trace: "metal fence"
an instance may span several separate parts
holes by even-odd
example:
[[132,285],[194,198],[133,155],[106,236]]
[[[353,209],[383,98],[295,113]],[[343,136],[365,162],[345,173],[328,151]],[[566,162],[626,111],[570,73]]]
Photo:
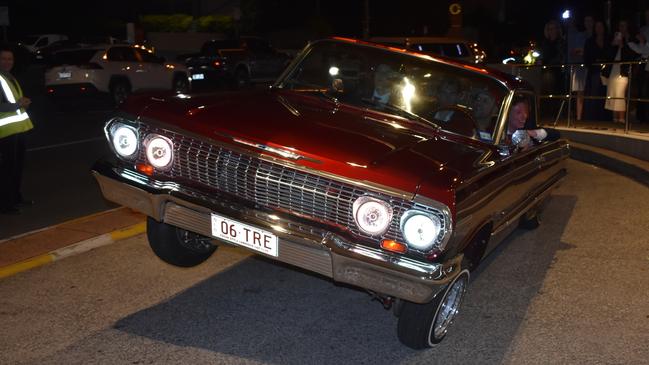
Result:
[[[603,62],[591,64],[579,63],[572,64],[544,65],[509,64],[499,66],[498,68],[526,80],[532,84],[539,95],[539,107],[541,112],[546,118],[542,118],[543,124],[562,125],[567,127],[618,128],[611,120],[586,120],[578,121],[573,118],[574,99],[583,98],[585,105],[587,100],[624,100],[626,108],[624,123],[624,133],[634,132],[649,133],[649,84],[649,71],[645,71],[646,60],[641,61],[621,62]],[[584,94],[580,95],[571,90],[571,84],[576,72],[587,72],[586,80],[594,81],[593,70],[597,70],[597,76],[605,66],[612,66],[616,64],[629,66],[628,81],[624,97],[615,97],[607,96],[604,89],[604,95],[592,95],[584,90]],[[639,106],[642,110],[646,110],[646,116],[637,117],[632,114],[632,110],[637,111]],[[555,83],[550,91],[545,81],[548,77],[556,77]],[[589,107],[600,107],[592,104]],[[602,111],[603,116],[608,112]],[[640,80],[634,80],[640,76]]]

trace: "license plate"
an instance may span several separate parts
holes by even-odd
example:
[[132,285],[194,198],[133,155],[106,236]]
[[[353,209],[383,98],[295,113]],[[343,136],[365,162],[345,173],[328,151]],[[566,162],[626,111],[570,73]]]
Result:
[[193,80],[203,80],[204,78],[204,74],[193,74],[192,77]]
[[212,213],[211,218],[211,227],[213,236],[238,245],[269,255],[276,257],[278,256],[278,241],[277,236],[270,232],[227,218]]
[[58,75],[59,79],[67,79],[71,78],[72,74],[71,72],[59,72]]

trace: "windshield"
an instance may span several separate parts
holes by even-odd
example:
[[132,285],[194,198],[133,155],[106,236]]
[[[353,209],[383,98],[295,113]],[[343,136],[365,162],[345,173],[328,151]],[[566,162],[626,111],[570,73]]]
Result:
[[305,55],[276,85],[281,88],[313,93],[335,97],[339,102],[401,116],[422,118],[447,130],[491,142],[501,105],[508,91],[500,82],[480,73],[415,56],[367,46],[330,41],[314,43]]
[[52,66],[69,65],[81,65],[89,63],[92,58],[99,50],[95,49],[81,49],[77,50],[69,51],[64,51],[56,53],[53,58]]

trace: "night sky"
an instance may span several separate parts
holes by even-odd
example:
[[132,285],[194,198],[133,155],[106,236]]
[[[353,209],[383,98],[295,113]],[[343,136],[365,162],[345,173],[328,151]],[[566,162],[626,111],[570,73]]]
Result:
[[[15,40],[24,34],[45,33],[64,33],[73,37],[108,34],[121,38],[125,37],[124,24],[129,21],[136,21],[139,15],[169,13],[193,13],[192,0],[112,0],[108,2],[82,1],[50,1],[16,0],[3,3],[9,7],[11,25],[8,29],[9,40]],[[578,19],[589,13],[602,18],[605,0],[584,1],[568,0],[563,1],[479,0],[460,1],[464,8],[464,25],[472,29],[474,35],[480,42],[511,43],[540,38],[544,23],[551,18],[557,18],[564,8],[573,9]],[[241,0],[250,3],[256,12],[252,33],[264,35],[279,31],[290,32],[312,27],[316,19],[327,26],[318,28],[322,36],[335,35],[358,37],[362,35],[363,0],[305,0],[299,1],[277,0]],[[401,0],[397,2],[370,1],[370,27],[372,35],[422,35],[425,28],[429,35],[444,35],[449,23],[448,6],[452,1],[419,1]],[[625,17],[633,23],[640,21],[641,10],[649,4],[649,0],[626,1],[612,0],[614,18]],[[506,5],[505,22],[498,22],[498,6],[503,1]]]

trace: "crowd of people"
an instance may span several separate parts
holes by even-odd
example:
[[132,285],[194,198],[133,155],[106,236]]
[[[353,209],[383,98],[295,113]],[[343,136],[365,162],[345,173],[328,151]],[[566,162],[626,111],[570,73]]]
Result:
[[[542,94],[566,94],[567,88],[576,97],[575,114],[577,120],[608,120],[618,123],[625,123],[627,110],[626,98],[629,91],[632,98],[649,99],[649,63],[631,65],[623,62],[643,60],[649,56],[649,8],[644,13],[644,24],[635,24],[625,19],[619,19],[609,30],[605,22],[590,15],[584,16],[578,24],[570,18],[562,22],[551,20],[545,24],[544,37],[541,43],[541,60],[544,65],[566,65],[567,67],[547,67],[543,69]],[[632,104],[631,109],[635,108],[635,121],[649,123],[649,103],[639,101]],[[628,91],[630,75],[633,81]]]

